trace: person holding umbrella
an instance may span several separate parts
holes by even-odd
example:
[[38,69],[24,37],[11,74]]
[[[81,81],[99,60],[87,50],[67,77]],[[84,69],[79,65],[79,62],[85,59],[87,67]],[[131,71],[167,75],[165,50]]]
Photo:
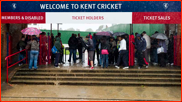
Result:
[[160,67],[165,67],[166,66],[166,62],[165,57],[167,52],[167,48],[166,41],[168,41],[168,39],[166,35],[162,33],[157,33],[155,34],[154,34],[150,37],[157,39],[158,41],[157,52],[159,60]]
[[134,44],[134,41],[133,43],[135,46],[137,57],[138,61],[138,65],[139,65],[138,69],[140,69],[144,66],[142,65],[146,65],[146,68],[148,68],[148,64],[145,60],[143,53],[146,49],[146,42],[144,38],[142,38],[140,34],[137,34],[136,37],[137,38]]
[[[153,65],[157,65],[158,63],[158,58],[157,49],[158,43],[157,39],[151,37],[151,51],[152,57],[151,55],[152,60],[151,60],[153,63]],[[153,35],[159,32],[157,30]]]
[[[124,35],[126,35],[126,33],[125,32],[115,32],[113,35],[115,37],[116,35],[117,39],[116,40],[117,49],[115,50],[115,52],[114,52],[115,54],[114,55],[115,55],[115,65],[117,65],[117,63],[119,58],[118,58],[119,57],[118,54],[119,54],[119,51],[118,50],[120,46],[120,41],[119,41],[119,38],[120,36],[123,36],[124,38],[126,37]],[[127,43],[126,43],[127,44]],[[127,46],[127,45],[126,46]]]
[[123,63],[123,67],[124,65],[123,69],[128,69],[129,68],[128,65],[128,56],[127,52],[128,54],[126,40],[124,38],[126,37],[123,35],[121,36],[119,36],[118,39],[120,41],[119,48],[119,55],[116,66],[115,67],[119,69],[121,67],[119,67],[121,60]]
[[165,41],[166,40],[158,39],[158,50],[157,48],[158,52],[159,62],[160,67],[165,67],[166,66],[166,62],[165,58],[167,51],[167,47]]
[[108,66],[108,56],[110,51],[110,47],[109,42],[107,42],[106,36],[103,36],[103,41],[101,43],[101,47],[102,61],[102,67],[104,68],[106,64],[106,69]]
[[[34,63],[34,67],[36,71],[37,69],[37,63],[39,51],[39,44],[38,40],[35,35],[40,35],[38,34],[43,33],[38,29],[33,27],[30,27],[26,28],[20,31],[24,34],[27,35],[34,35],[32,37],[32,41],[27,42],[28,45],[32,45],[31,46],[32,47],[29,46],[28,47],[30,47],[30,56],[29,69],[32,69],[33,61]],[[25,48],[27,49],[29,48],[27,48]]]
[[37,59],[38,61],[39,47],[39,42],[38,42],[36,37],[34,36],[33,35],[32,39],[33,40],[27,43],[31,46],[30,57],[29,70],[33,69],[32,68],[33,63],[34,65],[34,70],[37,70],[37,61],[38,63]]
[[[94,35],[96,35],[95,39],[96,37],[96,45],[95,43],[96,47],[95,45],[97,52],[97,58],[98,56],[97,60],[98,59],[99,60],[98,63],[99,61],[99,66],[103,65],[102,64],[102,59],[101,48],[101,44],[103,40],[103,37],[105,37],[105,39],[109,39],[111,35],[111,33],[107,32],[103,31],[105,32],[98,32]],[[99,54],[100,54],[100,60],[98,58]],[[93,37],[92,39],[94,40]]]

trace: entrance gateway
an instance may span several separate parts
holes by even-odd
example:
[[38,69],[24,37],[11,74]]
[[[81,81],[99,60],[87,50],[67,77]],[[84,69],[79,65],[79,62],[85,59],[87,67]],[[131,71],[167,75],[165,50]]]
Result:
[[[84,1],[64,1],[58,2],[54,1],[36,2],[38,1],[26,2],[18,2],[3,1],[2,3],[2,23],[44,23],[48,24],[53,23],[70,23],[85,24],[89,23],[94,24],[104,23],[117,24],[180,24],[181,21],[180,2],[176,1],[170,1],[166,2],[158,1],[153,2],[149,1],[145,1],[141,3],[140,1],[90,1],[92,2]],[[167,3],[171,5],[166,8],[164,6],[164,2],[165,4]],[[24,9],[25,5],[26,5],[31,8]],[[8,6],[3,6],[4,5],[10,5]],[[90,19],[85,19],[88,18]]]
[[[48,2],[49,1],[41,2],[32,1],[30,2],[14,2],[12,3],[16,3],[17,7],[13,9],[6,5],[12,5],[11,1],[2,1],[2,24],[12,23],[23,24],[21,23],[28,24],[32,23],[39,24],[48,24],[59,23],[66,24],[70,23],[75,24],[99,24],[104,23],[117,24],[122,26],[118,28],[115,32],[127,32],[129,35],[133,32],[138,32],[140,33],[145,29],[141,29],[143,25],[152,24],[162,24],[160,25],[169,24],[181,24],[181,11],[180,13],[181,7],[180,2],[176,1],[168,1],[167,3],[171,4],[169,8],[164,10],[163,3],[165,2],[159,1],[152,1],[154,2],[147,1],[143,1],[142,5],[140,1],[124,1],[123,2],[117,1],[88,1],[90,2],[84,1],[78,1],[80,2],[72,1],[64,1],[58,2],[54,1]],[[107,70],[99,71],[96,70],[94,74],[83,74],[83,73],[92,71],[76,70],[72,70],[76,76],[81,76],[75,78],[71,77],[71,81],[68,76],[74,76],[73,72],[72,74],[67,73],[67,70],[63,70],[64,73],[54,73],[56,70],[52,69],[45,70],[46,73],[41,73],[42,68],[36,73],[28,72],[28,69],[20,69],[17,73],[13,78],[12,83],[24,83],[28,84],[32,82],[33,83],[46,84],[56,84],[51,80],[47,81],[47,82],[40,80],[36,76],[36,75],[40,75],[40,78],[45,79],[49,77],[43,77],[50,72],[54,72],[53,73],[50,79],[60,79],[57,84],[63,85],[66,84],[91,84],[88,82],[81,79],[88,80],[92,80],[93,84],[100,85],[123,85],[130,84],[121,81],[130,80],[125,77],[127,77],[133,74],[132,80],[137,80],[142,82],[133,82],[129,85],[151,85],[150,83],[146,83],[142,81],[155,81],[152,85],[179,86],[180,84],[180,74],[178,70],[172,72],[178,74],[174,74],[175,80],[170,76],[170,71],[164,70],[160,71],[151,71],[153,70],[146,71],[144,70],[145,74],[137,74],[138,70],[133,70],[128,74],[129,71],[122,71],[124,78],[117,78],[123,76],[117,73],[120,73],[116,70],[112,70],[107,73]],[[26,76],[30,76],[35,75],[35,80],[31,81],[30,82],[29,77],[23,77]],[[149,28],[147,29],[152,35],[151,29],[154,28],[158,31],[157,27],[153,27],[147,26]],[[162,77],[161,79],[150,80],[151,76],[154,79],[156,78],[156,76]],[[29,20],[25,19],[27,17],[38,18]],[[72,80],[81,80],[84,82],[73,82]],[[114,82],[112,83],[108,82],[113,80],[117,80],[120,82]],[[163,71],[167,72],[167,75],[162,75]],[[50,52],[51,47],[49,45],[48,56]],[[122,25],[130,27],[124,29]],[[46,59],[50,60],[52,58],[49,56]],[[31,8],[25,9],[27,5]],[[139,23],[141,27],[136,28]],[[58,76],[64,76],[65,74],[66,78],[60,77]],[[100,78],[93,78],[94,75]],[[150,77],[149,79],[142,78],[144,77]],[[103,83],[98,81],[99,80],[105,81]],[[130,61],[130,62],[134,62],[134,58]],[[170,81],[177,82],[171,84]],[[88,77],[81,78],[85,75]],[[164,30],[162,30],[161,33],[164,33]],[[22,81],[23,78],[27,81]],[[52,30],[48,33],[51,34]],[[162,73],[159,75],[156,73]],[[66,81],[62,81],[63,78]],[[170,82],[162,83],[166,81]],[[134,53],[134,49],[133,51],[130,52]],[[170,80],[166,78],[171,78]],[[50,37],[47,38],[50,40]],[[18,19],[14,19],[18,17]],[[81,73],[77,73],[80,71]],[[94,80],[98,80],[96,82]],[[109,29],[112,30],[112,28]]]

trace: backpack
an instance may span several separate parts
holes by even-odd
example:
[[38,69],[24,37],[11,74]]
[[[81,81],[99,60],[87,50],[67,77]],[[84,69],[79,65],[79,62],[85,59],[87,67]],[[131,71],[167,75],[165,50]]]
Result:
[[39,50],[39,43],[36,41],[32,41],[31,46],[31,50]]
[[54,46],[53,47],[51,50],[53,54],[54,54],[58,52],[57,48]]

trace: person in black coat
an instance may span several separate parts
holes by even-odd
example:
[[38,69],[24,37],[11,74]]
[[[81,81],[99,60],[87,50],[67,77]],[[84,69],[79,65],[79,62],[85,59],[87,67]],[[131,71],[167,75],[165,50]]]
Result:
[[169,39],[167,40],[169,41],[168,48],[168,63],[171,65],[173,65],[174,61],[174,41],[173,34],[171,34]]
[[71,57],[73,53],[73,60],[75,64],[76,62],[76,50],[78,46],[78,41],[75,35],[73,33],[68,42],[70,54],[68,62],[71,62]]
[[134,41],[133,43],[135,46],[136,51],[137,49],[137,57],[139,66],[138,69],[142,68],[143,65],[146,65],[146,68],[148,68],[148,63],[146,63],[143,53],[146,49],[146,42],[144,38],[142,38],[140,34],[137,34],[136,37],[137,38],[134,44]]
[[113,37],[110,37],[110,46],[111,52],[109,54],[109,64],[114,64],[115,54],[115,50],[117,50],[116,42],[115,42]]
[[77,36],[78,44],[78,48],[79,58],[77,59],[82,59],[82,47],[83,49],[82,42],[82,36],[81,38],[80,33],[78,33],[78,38]]
[[[109,63],[108,60],[108,56],[110,51],[111,53],[110,45],[108,41],[107,41],[105,36],[104,35],[103,40],[101,43],[101,47],[102,59],[102,66],[104,69],[105,65],[107,69]],[[105,53],[102,52],[106,51],[105,52]]]
[[[26,45],[25,39],[23,35],[21,39],[18,43],[17,46],[17,50],[20,51],[25,49]],[[18,58],[19,61],[23,59],[25,56],[26,52],[24,51],[23,51],[19,53],[19,60]],[[19,63],[19,67],[20,66],[25,63],[25,59],[22,64],[22,62]]]

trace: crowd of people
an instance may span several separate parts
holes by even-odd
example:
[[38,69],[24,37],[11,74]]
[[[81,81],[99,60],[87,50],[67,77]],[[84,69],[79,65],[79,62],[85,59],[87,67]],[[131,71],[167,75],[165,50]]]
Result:
[[[31,40],[27,38],[29,37],[28,35],[25,39],[25,36],[22,36],[21,40],[19,41],[17,45],[17,49],[20,51],[24,49],[30,50],[28,52],[28,59],[29,65],[29,69],[32,69],[32,65],[36,71],[37,70],[37,66],[39,51],[39,43],[38,39],[34,34],[31,39]],[[19,61],[23,59],[25,56],[26,52],[25,51],[21,51],[23,52],[20,52],[19,57]],[[25,60],[22,61],[24,62],[19,62],[19,66],[20,66],[25,63]]]
[[[115,65],[116,68],[120,68],[121,64],[122,65],[124,70],[129,68],[128,62],[129,58],[129,41],[128,34],[120,36],[114,37],[110,36],[109,38],[105,36],[103,36],[99,39],[97,39],[96,40],[97,36],[94,32],[93,36],[90,34],[83,39],[80,35],[79,33],[77,38],[76,34],[72,34],[68,42],[69,47],[71,52],[73,53],[73,59],[75,64],[76,62],[76,52],[78,48],[79,56],[80,60],[82,56],[82,53],[84,53],[83,49],[87,49],[88,53],[89,61],[90,68],[93,69],[95,64],[94,62],[95,58],[95,55],[97,55],[97,59],[98,65],[102,67],[102,68],[106,68],[111,65]],[[169,65],[173,65],[173,50],[174,50],[173,46],[174,42],[173,39],[173,34],[171,34],[168,40],[165,40],[155,39],[147,35],[145,31],[144,30],[142,34],[135,33],[135,41],[131,43],[135,46],[135,53],[134,58],[135,56],[135,61],[138,65],[138,69],[142,68],[144,65],[146,69],[147,68],[148,68],[150,62],[153,65],[158,65],[161,67],[165,67],[167,62],[168,62]],[[164,51],[159,53],[158,51],[157,53],[157,49],[162,47]],[[70,62],[71,61],[71,57],[71,53],[68,61]],[[158,33],[157,30],[154,34]]]
[[[97,61],[99,66],[103,68],[107,68],[112,65],[119,69],[121,65],[122,67],[123,65],[123,69],[128,69],[129,67],[129,39],[128,34],[123,35],[115,37],[111,36],[103,36],[98,39],[97,35],[94,33],[92,36],[90,32],[86,37],[82,38],[79,34],[72,34],[68,41],[69,49],[69,53],[70,51],[68,62],[71,62],[71,59],[73,59],[73,63],[76,63],[76,59],[82,59],[83,54],[87,49],[88,53],[88,57],[90,68],[90,69],[94,69],[95,61],[95,54],[97,57]],[[136,33],[135,34],[135,40],[131,43],[135,46],[134,53],[135,61],[138,65],[138,69],[142,68],[144,65],[146,69],[147,67],[148,69],[149,63],[153,65],[158,65],[161,67],[165,67],[167,62],[169,65],[173,65],[173,45],[174,43],[173,38],[173,34],[171,34],[168,40],[163,40],[151,38],[151,37],[147,35],[145,31],[144,30],[142,34]],[[45,58],[47,55],[48,46],[47,41],[48,43],[47,37],[45,31],[40,34],[42,36],[41,39],[35,35],[26,37],[25,39],[24,35],[17,45],[17,49],[20,51],[24,49],[29,49],[29,55],[28,59],[29,63],[29,69],[32,69],[33,66],[36,71],[37,67],[38,57],[40,50],[42,55],[42,60],[46,62],[48,60]],[[55,68],[60,68],[60,63],[64,64],[63,59],[64,47],[61,40],[61,33],[58,33],[56,37],[54,37],[52,33],[51,36],[51,46],[56,48],[56,53],[52,54],[51,60],[55,62],[54,63]],[[23,59],[25,55],[25,52],[21,52],[19,55],[19,60]],[[160,53],[158,53],[157,49],[159,48],[162,47],[164,51]],[[78,51],[79,56],[78,58],[76,57],[77,49]],[[24,61],[19,63],[19,65],[26,62]],[[40,40],[44,42],[39,45]],[[31,36],[31,39],[27,38]],[[154,34],[159,32],[156,31]],[[41,49],[39,49],[40,47],[41,45]]]

